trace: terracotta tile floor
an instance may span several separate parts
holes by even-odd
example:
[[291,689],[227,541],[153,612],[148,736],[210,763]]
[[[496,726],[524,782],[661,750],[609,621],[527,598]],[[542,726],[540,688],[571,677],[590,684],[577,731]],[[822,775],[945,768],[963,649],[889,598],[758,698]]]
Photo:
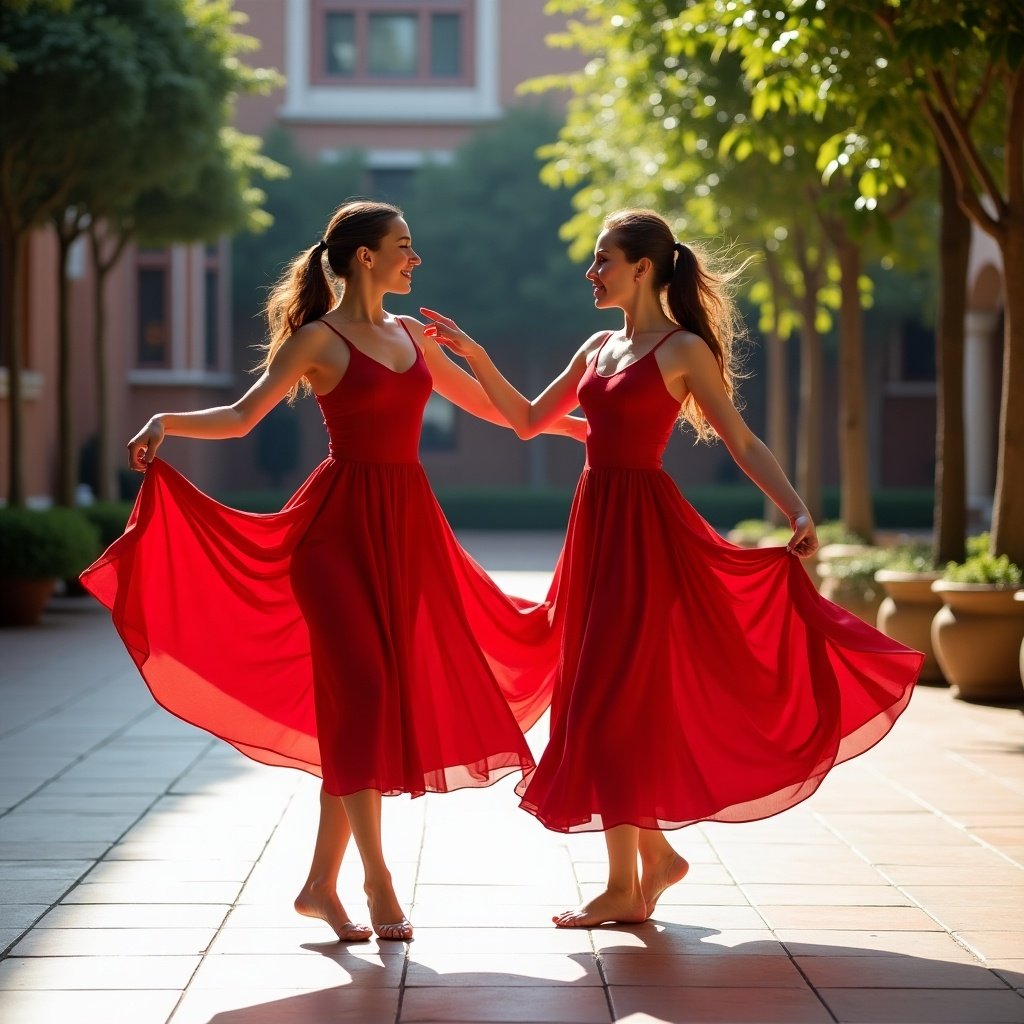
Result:
[[[516,808],[510,779],[486,791],[386,802],[385,834],[398,890],[419,930],[414,942],[340,945],[325,927],[296,916],[290,906],[310,854],[318,786],[305,775],[260,767],[156,709],[101,611],[85,600],[58,602],[39,629],[4,631],[0,715],[0,1018],[3,1024],[126,1022],[130,1024],[400,1024],[404,1022],[580,1022],[782,1022],[1024,1022],[1024,722],[1018,709],[969,706],[952,700],[943,689],[921,688],[889,738],[865,756],[837,769],[814,797],[781,817],[747,825],[706,825],[676,833],[672,839],[693,864],[690,879],[665,895],[653,922],[637,927],[563,933],[549,925],[550,914],[599,888],[604,870],[602,837],[549,834]],[[554,539],[479,535],[466,538],[472,550],[513,592],[542,593]],[[356,916],[365,916],[355,862],[342,869],[341,893]]]

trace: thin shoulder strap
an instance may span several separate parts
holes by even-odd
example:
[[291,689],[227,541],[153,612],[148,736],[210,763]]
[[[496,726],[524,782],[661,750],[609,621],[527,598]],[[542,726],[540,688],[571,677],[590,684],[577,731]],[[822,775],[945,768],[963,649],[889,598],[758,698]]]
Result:
[[606,332],[606,333],[604,338],[599,346],[596,354],[595,359],[600,356],[600,354],[607,342],[615,332],[610,330]]
[[316,322],[320,322],[326,326],[341,339],[351,348],[355,347],[348,338],[344,335],[335,327],[327,321],[319,317]]
[[414,344],[414,348],[418,353],[420,350],[420,346],[416,341],[408,327],[403,317],[400,316],[396,318],[404,329],[410,340]]
[[656,344],[651,351],[655,351],[659,347],[670,337],[674,334],[685,331],[685,328],[679,327],[675,327],[664,335]]

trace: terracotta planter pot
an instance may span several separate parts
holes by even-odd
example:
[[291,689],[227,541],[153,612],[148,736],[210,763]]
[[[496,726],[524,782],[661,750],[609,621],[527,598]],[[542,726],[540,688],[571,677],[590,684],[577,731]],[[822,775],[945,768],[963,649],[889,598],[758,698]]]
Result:
[[52,579],[28,579],[0,577],[0,625],[27,626],[37,624],[54,590],[56,581]]
[[876,627],[891,638],[925,654],[926,658],[919,678],[920,682],[941,684],[945,682],[936,658],[931,638],[931,627],[934,616],[942,607],[941,598],[932,589],[932,583],[941,578],[941,572],[903,572],[879,569],[874,578],[882,585],[886,595],[878,611]]
[[1020,668],[1020,650],[1024,637],[1024,603],[1015,600],[1014,590],[981,584],[961,584],[939,580],[931,586],[940,597],[944,605],[934,617],[931,628],[932,640],[939,666],[954,691],[954,695],[965,700],[1013,702],[1024,699]]
[[823,597],[853,613],[869,624],[875,625],[884,594],[882,587],[876,583],[872,588],[866,589],[860,584],[832,575],[829,562],[824,560],[817,567],[817,572],[820,578],[819,591]]

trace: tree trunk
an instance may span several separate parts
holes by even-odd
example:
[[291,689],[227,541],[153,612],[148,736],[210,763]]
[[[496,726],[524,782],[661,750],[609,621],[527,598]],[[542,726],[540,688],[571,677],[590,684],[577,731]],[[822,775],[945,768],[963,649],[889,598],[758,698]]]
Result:
[[1006,230],[1001,241],[1005,288],[1005,321],[999,443],[992,530],[992,551],[996,554],[1007,554],[1012,562],[1024,568],[1024,398],[1024,289],[1020,286],[1024,278],[1024,209],[1011,207],[1007,212]]
[[127,235],[118,236],[110,254],[104,255],[100,227],[94,223],[88,227],[94,275],[94,367],[97,407],[97,496],[100,501],[115,501],[119,496],[112,449],[109,394],[109,358],[106,334],[106,309],[105,302],[106,282],[110,272],[122,255],[128,239]]
[[817,298],[821,285],[822,269],[819,261],[813,264],[809,260],[806,240],[801,230],[797,227],[794,231],[795,254],[803,279],[803,293],[799,302],[802,326],[800,333],[800,394],[797,442],[797,490],[816,523],[822,516],[822,442],[824,365],[821,339],[817,327]]
[[22,288],[24,268],[24,232],[3,230],[0,234],[3,268],[3,290],[0,296],[3,319],[2,328],[7,350],[9,431],[9,473],[7,503],[11,506],[23,506],[25,501],[23,454],[22,352],[20,335]]
[[840,518],[847,528],[869,542],[873,540],[874,528],[868,454],[868,444],[863,347],[863,328],[859,284],[861,269],[861,246],[847,237],[840,237],[835,242],[841,273],[840,287],[841,299],[839,342],[839,399],[840,501]]
[[[779,269],[771,253],[765,253],[766,266],[772,290],[773,321],[768,334],[766,347],[766,439],[768,446],[783,469],[788,475],[790,458],[789,447],[787,405],[788,391],[786,365],[786,345],[779,332],[780,305],[783,300]],[[775,525],[786,525],[786,517],[774,502],[766,496],[764,518]]]
[[937,566],[964,559],[967,524],[965,474],[964,411],[964,325],[966,310],[966,289],[971,233],[970,221],[958,203],[955,179],[940,148],[939,153],[941,225],[940,230],[940,281],[936,337],[937,377],[936,460],[933,555]]
[[57,285],[58,311],[57,356],[57,482],[56,491],[56,504],[69,507],[74,505],[77,464],[73,432],[71,386],[72,375],[70,333],[70,286],[68,276],[68,258],[70,247],[78,232],[69,228],[59,217],[55,223],[58,241]]

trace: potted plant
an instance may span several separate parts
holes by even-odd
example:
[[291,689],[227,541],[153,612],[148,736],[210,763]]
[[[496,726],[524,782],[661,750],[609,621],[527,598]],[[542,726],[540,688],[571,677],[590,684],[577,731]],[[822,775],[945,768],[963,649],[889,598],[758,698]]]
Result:
[[932,621],[932,639],[939,665],[957,697],[966,700],[1017,702],[1024,697],[1019,660],[1020,645],[1024,639],[1024,604],[1014,599],[1014,592],[1021,585],[1022,571],[1005,556],[996,557],[990,553],[987,533],[968,540],[968,556],[963,563],[949,563],[942,578],[931,585],[944,604]]
[[736,523],[727,533],[727,539],[732,543],[740,547],[749,548],[756,548],[761,541],[775,530],[775,526],[766,520],[760,519],[746,519]]
[[31,625],[37,623],[58,579],[77,576],[100,552],[98,531],[75,510],[60,508],[37,510],[21,508],[1,508],[0,513],[0,625]]
[[875,579],[882,586],[885,596],[878,611],[877,624],[878,629],[899,642],[924,653],[926,659],[919,678],[920,682],[940,684],[945,681],[935,655],[931,637],[931,624],[935,615],[942,606],[941,598],[932,588],[932,584],[942,576],[942,571],[936,568],[930,546],[922,544],[900,546],[890,549],[885,565],[875,573]]
[[822,596],[852,612],[874,626],[883,597],[882,587],[875,579],[875,574],[885,563],[889,555],[884,549],[866,547],[857,553],[836,557],[818,564],[817,571],[821,580],[820,589]]

